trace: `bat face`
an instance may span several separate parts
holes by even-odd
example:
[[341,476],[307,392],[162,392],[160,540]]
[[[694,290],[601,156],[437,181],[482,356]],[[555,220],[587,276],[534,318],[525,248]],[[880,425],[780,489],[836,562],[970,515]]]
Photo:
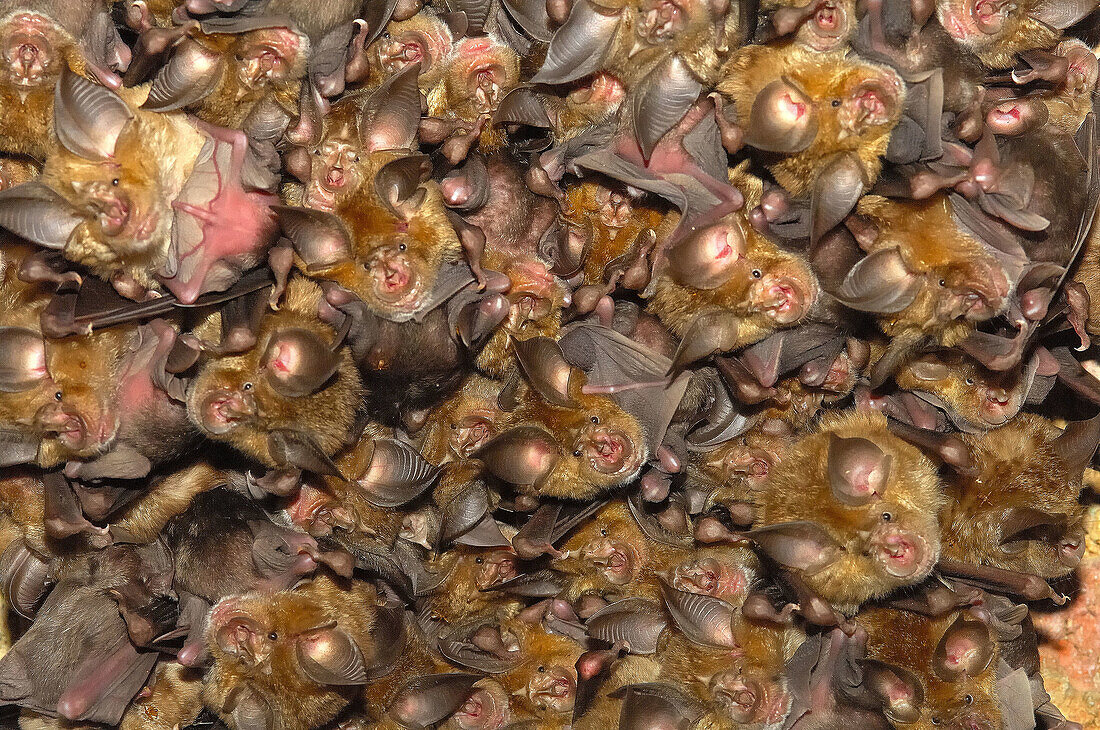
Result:
[[[375,651],[369,632],[375,617],[374,590],[360,586],[344,592],[326,578],[320,578],[293,591],[267,595],[253,594],[222,599],[210,613],[206,643],[214,662],[211,678],[204,689],[205,700],[234,728],[255,727],[257,722],[289,728],[309,728],[328,721],[350,701]],[[343,600],[347,608],[340,610],[334,602]]]
[[333,212],[355,194],[367,178],[368,172],[362,163],[361,146],[351,130],[343,127],[326,135],[317,147],[312,150],[310,176],[303,202],[306,207]]
[[[625,506],[619,503],[614,503],[602,509],[592,520],[574,533],[565,543],[565,548],[571,555],[578,554],[580,570],[585,573],[598,576],[612,586],[624,586],[640,579],[649,559],[648,541]],[[689,580],[690,566],[684,566],[684,581]]]
[[742,605],[758,569],[756,557],[750,550],[743,548],[721,549],[698,549],[693,556],[677,563],[666,572],[666,578],[671,586],[681,591],[718,597],[734,606]]
[[577,675],[575,665],[582,652],[582,648],[569,638],[546,631],[542,626],[518,625],[514,622],[509,622],[508,627],[517,638],[522,659],[519,665],[500,678],[501,684],[511,693],[516,710],[524,710],[541,718],[556,719],[572,712],[576,697]]
[[600,72],[575,82],[554,120],[557,133],[564,138],[570,137],[588,124],[609,121],[619,108],[626,95],[626,90],[622,82],[613,75],[605,72]]
[[368,50],[371,67],[371,83],[380,83],[414,64],[419,63],[419,83],[423,89],[438,83],[445,72],[449,55],[452,49],[452,35],[444,22],[434,15],[420,13],[408,20],[391,22],[381,37],[372,43]]
[[516,86],[519,79],[519,69],[518,58],[511,48],[487,36],[464,39],[455,45],[444,82],[445,108],[462,120],[473,121],[480,117],[491,115],[505,94]]
[[456,394],[434,409],[425,428],[424,455],[434,463],[441,463],[448,458],[469,459],[473,453],[501,432],[507,416],[498,406],[498,382],[475,375],[469,378]]
[[1029,48],[1048,47],[1053,44],[1057,32],[1032,18],[1028,13],[1038,4],[1029,2],[1024,3],[1002,2],[998,0],[938,0],[936,4],[936,15],[941,24],[951,38],[977,55],[987,66],[999,66],[1007,64],[1013,55],[1020,50]]
[[236,77],[241,87],[252,92],[261,92],[292,80],[303,65],[301,37],[286,29],[270,28],[250,32],[239,37],[232,48]]
[[826,0],[816,4],[814,12],[799,27],[795,37],[798,41],[819,52],[827,52],[838,49],[847,43],[856,23],[855,7],[854,3],[837,0]]
[[900,387],[910,390],[924,391],[933,394],[965,420],[983,429],[1001,427],[1017,414],[1027,394],[1027,385],[1022,369],[999,372],[990,371],[964,356],[948,352],[924,355],[907,365],[894,376]]
[[497,730],[505,726],[511,718],[510,704],[508,696],[501,684],[491,679],[478,680],[474,686],[475,690],[467,700],[443,727],[451,727],[451,724],[461,730]]
[[5,63],[1,66],[3,83],[23,91],[29,91],[36,88],[52,88],[58,79],[65,60],[63,52],[74,41],[50,19],[40,14],[28,12],[18,12],[0,23],[0,45]]
[[[826,416],[818,432],[793,444],[786,459],[773,471],[768,488],[758,499],[758,526],[798,522],[816,522],[812,539],[803,534],[791,544],[803,544],[805,540],[820,541],[824,558],[790,566],[800,569],[808,585],[838,607],[855,605],[874,595],[881,595],[903,585],[915,584],[929,574],[940,553],[940,537],[936,517],[943,500],[935,470],[922,453],[885,431],[885,417],[878,413],[850,413]],[[781,533],[794,534],[794,528],[776,527]],[[806,464],[814,464],[813,472],[807,473]]]

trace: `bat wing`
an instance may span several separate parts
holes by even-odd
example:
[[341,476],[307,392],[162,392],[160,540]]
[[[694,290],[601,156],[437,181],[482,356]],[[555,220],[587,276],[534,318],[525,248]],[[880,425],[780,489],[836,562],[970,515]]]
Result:
[[226,290],[240,278],[241,272],[255,264],[274,237],[275,219],[271,206],[278,198],[267,193],[245,190],[243,176],[247,156],[251,154],[247,139],[242,132],[209,128],[210,136],[200,152],[193,170],[172,204],[175,213],[168,260],[158,274],[163,284],[183,303],[192,304],[204,293]]
[[146,684],[156,664],[159,654],[155,652],[137,652],[124,633],[115,647],[104,655],[90,657],[83,662],[68,683],[57,704],[56,711],[64,717],[74,720],[79,720],[117,725],[133,699]]
[[607,391],[620,407],[635,417],[646,429],[650,450],[655,451],[661,444],[669,424],[683,397],[690,379],[690,374],[682,373],[669,384],[664,379],[672,364],[671,360],[610,328],[588,323],[583,323],[567,330],[559,341],[567,360],[577,362],[587,373],[588,385]]

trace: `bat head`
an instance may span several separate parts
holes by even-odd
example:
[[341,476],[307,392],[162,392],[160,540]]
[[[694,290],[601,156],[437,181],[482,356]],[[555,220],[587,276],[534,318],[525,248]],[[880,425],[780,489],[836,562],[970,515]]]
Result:
[[305,56],[302,37],[287,28],[265,28],[242,34],[236,38],[232,50],[235,76],[241,88],[254,92],[259,92],[278,85],[284,85],[301,77],[305,69]]
[[1001,372],[990,371],[968,357],[951,351],[926,354],[907,364],[895,376],[895,381],[904,389],[926,392],[934,395],[965,421],[984,429],[1001,427],[1017,414],[1025,399],[1029,384],[1023,367]]
[[519,61],[514,49],[487,36],[462,39],[454,45],[452,58],[444,80],[444,94],[447,109],[461,119],[471,121],[483,116],[489,116],[495,111],[501,100],[519,82]]
[[820,52],[834,51],[847,43],[855,27],[856,21],[855,3],[848,0],[823,0],[806,8],[813,11],[799,26],[796,35],[798,41]]
[[311,151],[309,176],[305,193],[304,204],[309,207],[332,212],[341,207],[357,192],[369,175],[356,130],[348,125],[337,126],[333,124],[328,128],[320,141]]
[[506,725],[511,717],[509,697],[503,686],[495,680],[486,678],[475,683],[474,690],[467,700],[452,716],[452,721],[462,730],[495,730]]
[[423,452],[428,460],[438,463],[449,457],[465,460],[499,433],[506,416],[498,407],[496,389],[500,386],[495,382],[475,375],[470,377],[456,394],[434,409],[427,425]]
[[782,453],[789,441],[785,437],[759,432],[754,430],[743,436],[724,442],[712,451],[702,452],[697,457],[701,463],[701,470],[711,480],[720,485],[730,486],[733,481],[750,492],[763,488],[772,469],[780,462]]
[[415,64],[419,64],[419,84],[424,87],[433,85],[441,79],[446,67],[446,59],[452,50],[453,38],[448,26],[437,16],[426,13],[420,13],[407,20],[391,22],[382,36],[372,43],[368,50],[372,78],[384,80]]
[[938,0],[936,4],[936,15],[943,28],[952,39],[978,56],[986,64],[993,67],[1003,66],[1011,63],[1011,58],[1021,49],[1051,47],[1056,37],[1056,30],[1035,17],[1035,12],[1042,2],[1016,2],[1001,0]]
[[758,562],[750,549],[738,547],[724,548],[705,548],[697,550],[693,556],[677,563],[668,570],[666,577],[670,585],[680,591],[713,596],[736,606],[743,603],[758,568]]
[[[565,549],[571,556],[565,560],[574,565],[580,572],[597,575],[612,586],[625,586],[640,579],[649,557],[648,541],[625,506],[620,503],[612,503],[601,509],[591,520],[575,531],[565,544]],[[562,567],[568,569],[568,565],[563,561]]]
[[578,677],[575,665],[583,652],[582,648],[570,638],[547,631],[541,624],[532,624],[517,620],[508,622],[507,627],[517,638],[522,659],[516,667],[500,677],[500,682],[511,695],[514,706],[532,713],[541,718],[555,718],[572,712],[575,700]]
[[35,88],[52,87],[56,82],[66,61],[65,54],[76,44],[71,36],[48,17],[35,12],[17,12],[0,22],[0,50],[2,50],[3,62],[0,66],[0,79],[17,90],[27,91]]

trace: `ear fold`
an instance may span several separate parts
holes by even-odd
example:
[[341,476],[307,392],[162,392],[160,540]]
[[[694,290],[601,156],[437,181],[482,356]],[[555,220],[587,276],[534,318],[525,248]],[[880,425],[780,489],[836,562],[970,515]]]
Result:
[[660,139],[680,121],[699,97],[703,87],[695,78],[679,55],[673,55],[648,74],[633,94],[633,119],[636,138],[644,158],[648,160]]
[[273,206],[283,232],[293,245],[295,250],[306,264],[306,273],[315,273],[353,259],[351,237],[341,219],[331,213],[307,208],[286,206]]
[[75,207],[53,190],[40,182],[30,182],[0,191],[0,226],[33,243],[50,249],[63,249],[75,228],[86,219]]
[[361,650],[348,633],[336,626],[319,629],[298,639],[295,650],[302,671],[310,679],[318,684],[336,686],[359,685],[365,684],[368,680],[366,663]]
[[661,581],[662,595],[673,621],[689,640],[702,645],[726,648],[736,648],[738,644],[734,634],[737,611],[733,606],[717,598],[703,594],[690,593],[678,590]]
[[402,220],[409,220],[423,202],[426,192],[421,186],[431,176],[432,166],[427,155],[417,154],[396,159],[384,165],[376,174],[374,182],[376,193],[383,204],[393,215]]
[[574,368],[567,362],[559,344],[553,339],[540,336],[521,341],[513,341],[513,347],[517,360],[532,386],[545,400],[554,405],[567,408],[576,407],[578,403],[570,396],[570,386]]
[[487,469],[496,476],[512,484],[521,485],[531,485],[540,481],[552,472],[561,456],[560,448],[551,435],[543,429],[529,426],[522,426],[506,431],[488,443],[472,456],[485,463]]
[[811,575],[834,563],[839,557],[844,548],[817,524],[806,521],[798,521],[765,526],[748,531],[743,535],[753,541],[771,558],[781,565]]
[[892,457],[884,453],[880,447],[870,440],[858,437],[844,438],[830,433],[828,447],[827,468],[830,487],[835,498],[843,504],[850,506],[862,506],[881,498],[886,488]]
[[745,128],[744,143],[759,150],[784,154],[795,154],[805,149],[812,143],[818,132],[817,110],[812,100],[790,79],[783,77],[772,82],[762,89],[753,102]]
[[906,368],[913,376],[922,381],[931,382],[939,381],[949,377],[951,370],[946,364],[933,359],[924,358],[920,358],[909,363]]
[[647,655],[656,653],[658,638],[668,623],[659,604],[642,598],[626,598],[610,604],[589,617],[585,624],[589,636],[614,644],[621,641],[629,653],[637,655]]
[[1100,440],[1100,413],[1091,419],[1084,421],[1078,421],[1069,423],[1062,434],[1055,440],[1053,446],[1059,457],[1074,476],[1084,471],[1091,461]]
[[92,162],[113,158],[118,137],[133,117],[132,111],[118,95],[109,90],[73,73],[66,66],[55,89],[54,98],[54,127],[58,140],[68,151]]
[[317,392],[335,375],[341,362],[339,354],[315,332],[302,328],[288,328],[275,332],[269,339],[261,359],[261,364],[268,382],[276,392],[287,397],[303,397]]
[[266,730],[274,726],[275,722],[273,710],[263,698],[251,689],[246,688],[231,696],[232,708],[227,710],[233,719],[234,725],[237,730]]
[[271,431],[268,437],[268,447],[274,462],[281,468],[296,468],[322,475],[332,476],[343,479],[343,477],[338,468],[331,459],[309,435],[295,430],[285,429]]
[[452,673],[428,675],[410,680],[391,701],[386,714],[401,726],[413,730],[423,730],[434,726],[454,713],[471,694],[473,686],[481,677],[473,674]]
[[933,654],[932,668],[937,677],[948,682],[956,681],[964,676],[975,677],[986,670],[993,658],[995,646],[993,638],[988,626],[984,622],[967,619],[961,614],[942,637]]
[[418,85],[420,69],[419,64],[413,64],[390,78],[371,95],[362,108],[358,128],[358,136],[363,147],[369,151],[397,149],[409,149],[414,146],[421,117],[421,97]]
[[0,327],[0,392],[20,392],[30,389],[47,376],[45,360],[45,344],[41,335],[29,329],[18,327]]
[[851,270],[833,295],[844,305],[859,311],[881,314],[899,313],[913,302],[919,290],[920,283],[918,277],[909,271],[896,247],[878,250],[859,261]]
[[1043,0],[1028,13],[1030,17],[1055,29],[1063,30],[1075,24],[1097,9],[1097,2],[1093,0],[1067,0],[1063,3],[1059,0]]
[[224,56],[206,48],[191,38],[185,38],[176,48],[167,64],[160,69],[154,78],[148,95],[141,108],[154,111],[163,112],[180,109],[195,104],[211,94],[221,80],[224,62]]
[[388,508],[406,504],[424,492],[438,477],[441,470],[427,461],[416,449],[406,443],[392,439],[376,439],[372,456],[364,474],[353,482],[364,491],[367,501],[379,507]]
[[919,721],[925,696],[923,685],[918,677],[913,673],[900,667],[875,660],[862,660],[864,691],[881,703],[882,712],[894,723],[909,723]]

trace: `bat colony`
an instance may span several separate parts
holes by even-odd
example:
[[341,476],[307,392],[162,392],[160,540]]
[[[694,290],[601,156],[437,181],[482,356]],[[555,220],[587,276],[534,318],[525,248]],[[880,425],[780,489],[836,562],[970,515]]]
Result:
[[13,644],[0,661],[0,726],[25,729],[446,730],[1075,730],[1044,691],[1029,603],[1064,604],[1085,547],[1083,475],[1100,441],[1100,389],[1089,350],[1100,328],[1100,126],[1097,99],[1098,0],[83,0],[0,0],[0,578]]

